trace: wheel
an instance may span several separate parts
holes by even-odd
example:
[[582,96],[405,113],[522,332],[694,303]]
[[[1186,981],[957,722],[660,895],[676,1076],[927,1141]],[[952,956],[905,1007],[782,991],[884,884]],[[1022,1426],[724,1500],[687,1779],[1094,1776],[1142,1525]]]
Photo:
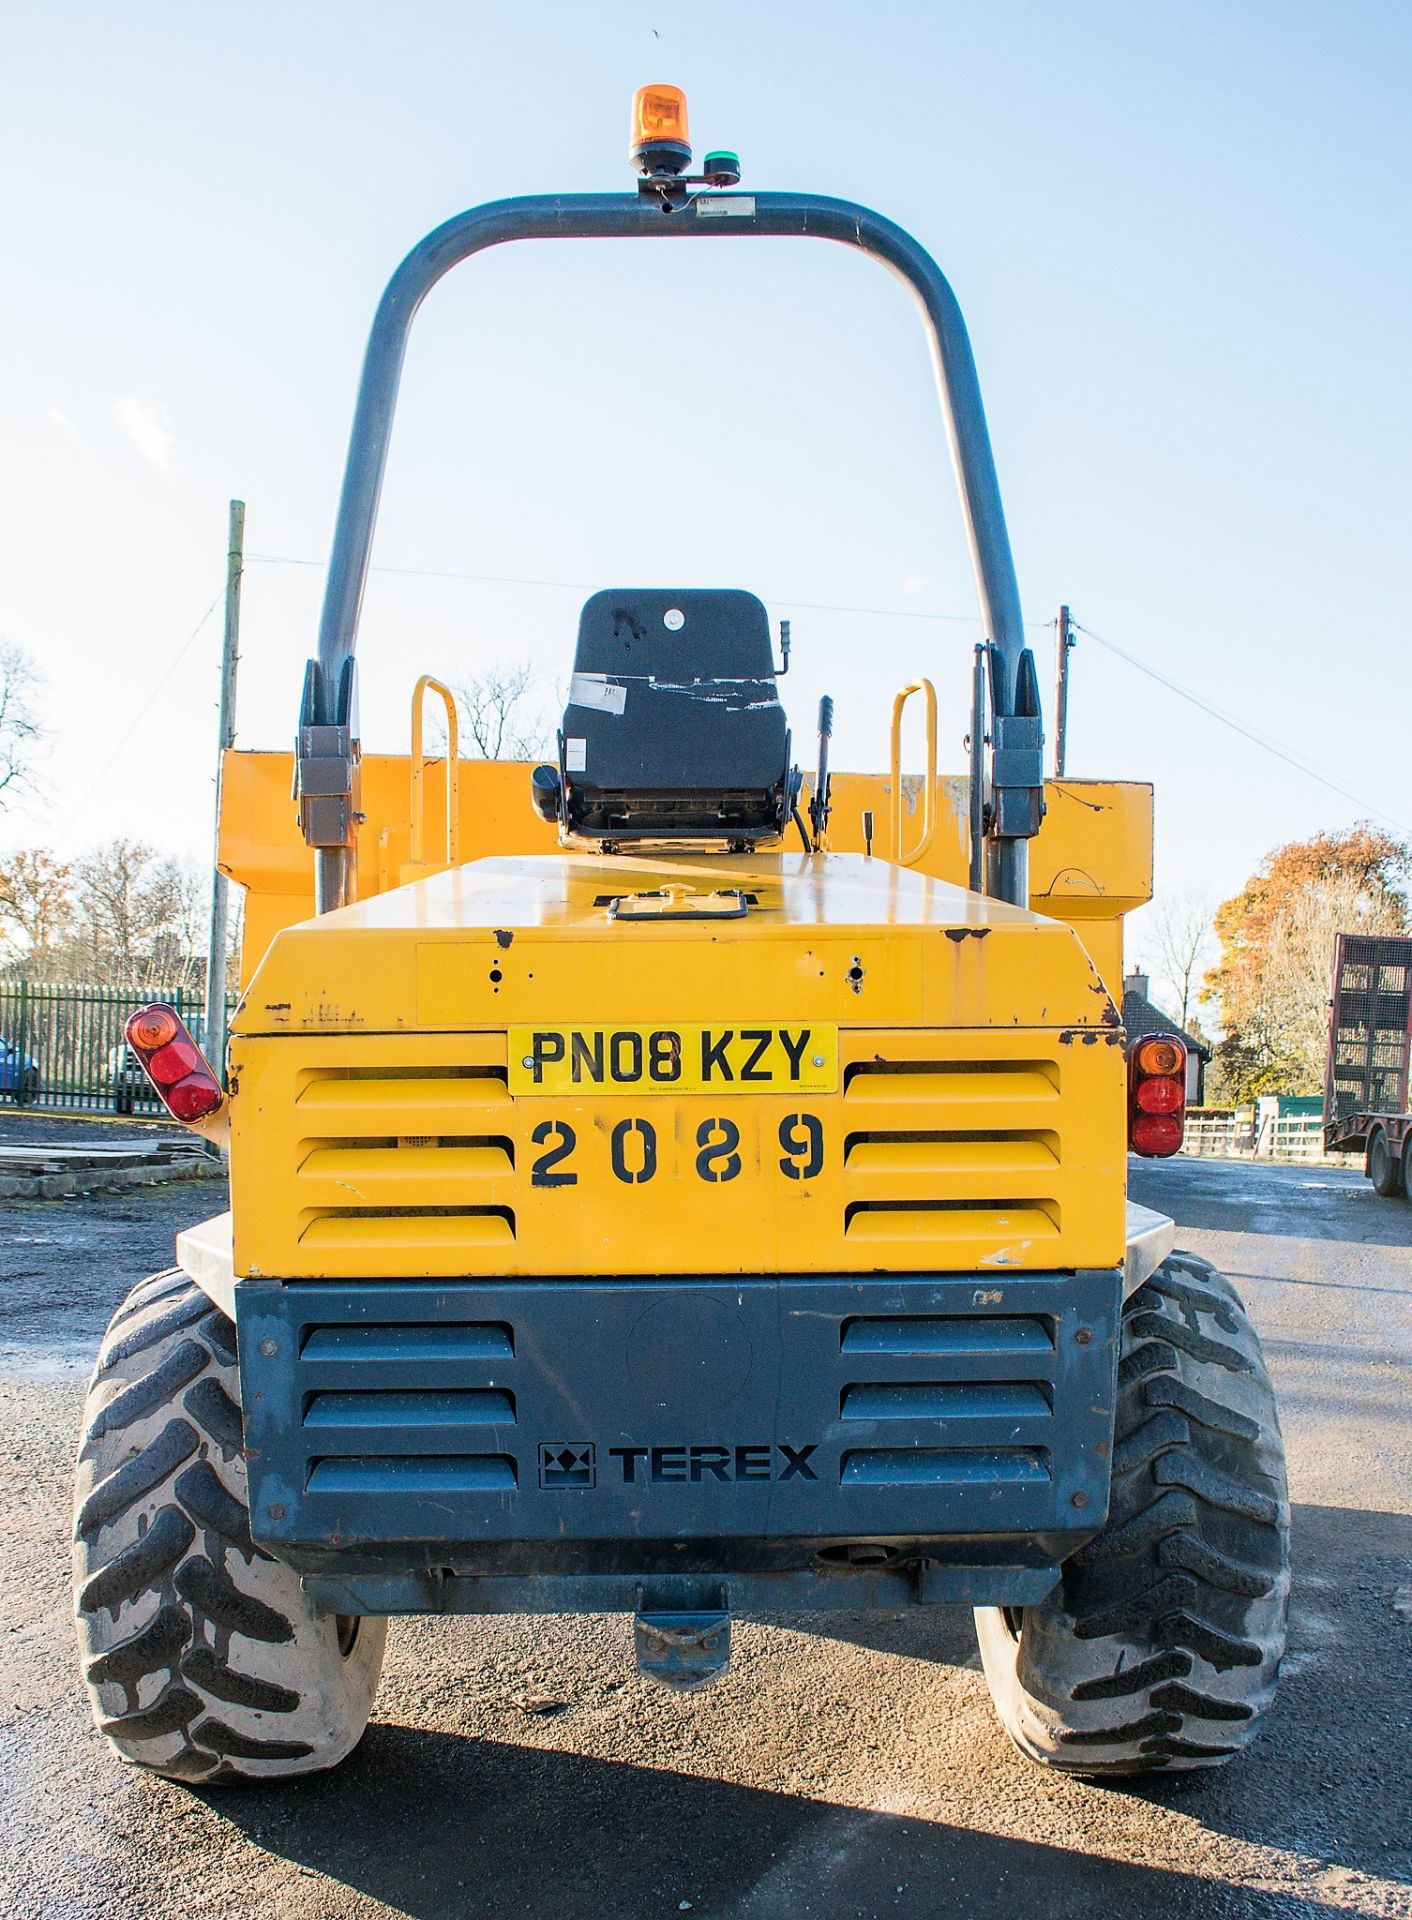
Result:
[[284,1777],[332,1767],[352,1750],[366,1728],[382,1664],[386,1621],[337,1616],[310,1604],[295,1573],[251,1543],[234,1331],[230,1322],[184,1274],[169,1270],[135,1287],[110,1323],[88,1393],[77,1473],[74,1563],[78,1640],[95,1720],[121,1757],[172,1778],[198,1782]]
[[1405,1190],[1402,1163],[1390,1145],[1385,1132],[1380,1129],[1372,1136],[1368,1150],[1367,1171],[1375,1192],[1384,1197],[1395,1197]]
[[114,1091],[113,1102],[113,1111],[119,1115],[131,1115],[134,1110],[135,1101],[133,1091],[121,1087]]
[[1122,1321],[1110,1515],[1103,1531],[1064,1566],[1061,1582],[1044,1604],[1019,1610],[979,1609],[976,1617],[983,1666],[1000,1719],[1016,1747],[1035,1762],[1082,1775],[1126,1775],[1219,1766],[1250,1742],[1273,1698],[1284,1644],[1289,1583],[1288,1506],[1283,1446],[1274,1397],[1257,1337],[1231,1284],[1204,1261],[1180,1252],[1169,1257],[1127,1303]]
[[13,1096],[16,1106],[24,1106],[32,1101],[38,1089],[38,1076],[32,1068],[18,1070],[14,1085]]
[[1409,1133],[1403,1144],[1401,1159],[1401,1190],[1404,1198],[1412,1204],[1412,1133]]

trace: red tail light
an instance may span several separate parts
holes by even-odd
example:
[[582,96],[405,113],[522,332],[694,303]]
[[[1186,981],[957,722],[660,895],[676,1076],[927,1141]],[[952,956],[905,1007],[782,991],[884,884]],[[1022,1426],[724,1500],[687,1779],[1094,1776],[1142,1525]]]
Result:
[[1141,1039],[1132,1050],[1129,1062],[1129,1140],[1132,1151],[1145,1157],[1167,1157],[1179,1151],[1183,1142],[1186,1099],[1187,1050],[1184,1042],[1172,1034]]
[[225,1098],[217,1078],[180,1017],[170,1006],[155,1004],[140,1008],[126,1020],[125,1035],[165,1108],[176,1119],[185,1123],[208,1118],[220,1108]]

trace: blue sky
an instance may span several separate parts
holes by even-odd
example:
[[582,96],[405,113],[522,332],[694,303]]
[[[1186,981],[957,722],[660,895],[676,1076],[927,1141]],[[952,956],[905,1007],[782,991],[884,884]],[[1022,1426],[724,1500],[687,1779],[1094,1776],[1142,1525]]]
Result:
[[[1320,788],[1085,639],[1074,660],[1070,771],[1156,779],[1160,884],[1225,893],[1277,842],[1368,814],[1407,829],[1412,386],[1409,370],[1412,9],[1402,4],[828,4],[735,8],[319,4],[114,7],[30,2],[8,15],[0,90],[7,300],[0,318],[0,630],[45,665],[53,739],[44,805],[0,821],[0,838],[77,846],[119,830],[199,852],[207,846],[218,617],[162,684],[136,737],[96,779],[221,585],[226,499],[246,498],[251,552],[319,563],[326,557],[361,348],[382,282],[419,234],[462,206],[511,192],[629,188],[625,127],[632,88],[662,78],[688,88],[695,144],[738,147],[748,188],[808,188],[867,201],[912,228],[953,280],[973,335],[1028,618],[1047,687],[1055,606],[1321,766],[1358,801]],[[387,566],[571,584],[515,586],[380,572],[370,591],[362,638],[366,744],[401,745],[413,673],[529,658],[551,689],[567,668],[582,583],[742,584],[794,621],[796,729],[825,689],[838,699],[837,765],[881,765],[891,689],[921,670],[938,682],[945,756],[959,765],[974,598],[923,342],[909,301],[877,266],[838,248],[759,240],[733,248],[519,247],[468,264],[427,303],[413,341],[375,561]],[[320,566],[253,564],[247,577],[240,741],[285,744],[317,618]]]

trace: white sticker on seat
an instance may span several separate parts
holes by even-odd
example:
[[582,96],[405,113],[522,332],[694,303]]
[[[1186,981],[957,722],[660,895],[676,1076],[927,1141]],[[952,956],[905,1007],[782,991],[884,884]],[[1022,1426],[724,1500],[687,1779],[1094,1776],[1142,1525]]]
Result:
[[622,716],[625,706],[627,687],[610,681],[605,675],[590,673],[573,673],[570,683],[568,704]]
[[581,737],[565,737],[565,763],[566,771],[572,773],[583,773],[586,769],[586,739]]

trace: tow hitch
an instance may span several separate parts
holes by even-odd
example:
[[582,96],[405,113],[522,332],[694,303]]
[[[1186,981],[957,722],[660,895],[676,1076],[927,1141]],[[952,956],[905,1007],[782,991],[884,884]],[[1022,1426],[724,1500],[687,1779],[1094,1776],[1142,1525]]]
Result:
[[677,1594],[664,1604],[657,1604],[646,1589],[640,1595],[634,1621],[634,1650],[639,1671],[677,1692],[697,1691],[726,1673],[730,1660],[730,1617],[723,1592],[718,1589],[701,1595],[702,1605],[687,1608]]

